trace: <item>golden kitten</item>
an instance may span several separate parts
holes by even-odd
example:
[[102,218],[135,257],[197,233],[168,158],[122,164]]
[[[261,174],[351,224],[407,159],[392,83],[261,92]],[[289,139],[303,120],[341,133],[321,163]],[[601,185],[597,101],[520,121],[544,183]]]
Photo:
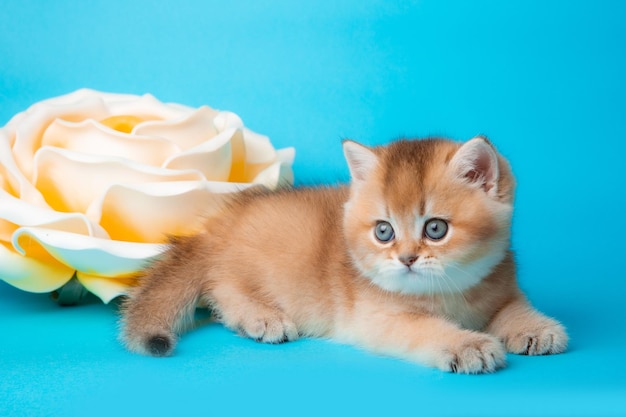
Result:
[[505,352],[534,355],[564,352],[568,339],[562,325],[532,309],[516,284],[515,262],[509,249],[514,183],[509,165],[486,139],[478,136],[462,144],[443,139],[401,140],[384,147],[369,148],[348,140],[342,145],[352,178],[351,187],[294,189],[271,192],[253,188],[236,195],[219,213],[208,218],[201,233],[191,236],[174,238],[162,258],[149,268],[123,305],[123,339],[130,350],[159,357],[172,354],[178,336],[198,305],[208,306],[222,323],[246,336],[265,343],[279,343],[305,336],[325,337],[453,372],[468,373],[491,372],[505,365]]

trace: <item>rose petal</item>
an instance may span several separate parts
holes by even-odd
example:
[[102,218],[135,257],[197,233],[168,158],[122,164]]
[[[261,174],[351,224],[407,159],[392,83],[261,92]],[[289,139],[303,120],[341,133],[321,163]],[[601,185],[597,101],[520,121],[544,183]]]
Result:
[[274,148],[271,144],[268,137],[254,132],[245,128],[243,130],[244,141],[246,148],[246,162],[249,164],[263,164],[272,163],[276,157],[276,152]]
[[8,193],[23,200],[24,201],[42,207],[49,208],[43,197],[29,181],[18,167],[13,157],[12,152],[9,146],[10,140],[9,136],[10,134],[8,128],[0,129],[0,176],[2,176],[2,189]]
[[83,286],[90,292],[98,296],[106,305],[115,298],[121,295],[126,295],[128,292],[128,287],[132,286],[136,283],[136,279],[129,277],[104,277],[77,272],[76,276]]
[[226,111],[220,111],[214,118],[213,122],[217,130],[221,132],[222,131],[233,128],[236,129],[244,129],[244,124],[240,117],[234,113]]
[[[244,182],[254,182],[254,179],[263,171],[276,161],[276,152],[270,142],[268,137],[263,135],[258,134],[248,129],[244,128],[243,133],[245,152],[245,173]],[[277,183],[273,183],[270,187],[274,188]]]
[[36,154],[36,171],[34,177],[34,184],[46,198],[49,205],[56,210],[66,212],[80,212],[89,214],[88,209],[94,200],[101,198],[111,185],[117,183],[135,183],[165,181],[191,181],[204,179],[203,175],[197,170],[173,170],[143,165],[127,160],[79,153],[57,148],[43,147]]
[[292,168],[292,164],[295,157],[295,149],[291,147],[282,149],[276,151],[276,161],[262,171],[253,179],[252,183],[262,184],[272,189],[293,184],[294,176]]
[[29,117],[26,111],[24,111],[13,116],[6,125],[0,128],[0,137],[4,133],[6,137],[8,147],[11,148],[14,146],[15,138],[15,132],[20,124]]
[[80,213],[63,213],[47,209],[32,205],[11,195],[0,189],[0,222],[0,240],[9,241],[13,232],[19,227],[24,226],[31,226],[44,227],[57,230],[63,230],[68,232],[106,238],[108,237],[107,233],[96,223],[92,223],[86,216]]
[[174,143],[183,151],[194,147],[212,138],[218,134],[218,130],[214,127],[213,120],[218,112],[204,105],[183,118],[154,121],[148,121],[140,123],[133,129],[132,133],[136,135],[162,138]]
[[233,129],[228,129],[209,140],[185,152],[174,155],[164,162],[164,168],[177,169],[200,169],[206,179],[210,181],[228,181],[231,174],[231,166],[233,158],[232,145],[233,141],[238,142],[242,141],[241,131]]
[[13,141],[13,153],[17,165],[27,178],[31,177],[33,169],[33,156],[41,144],[42,135],[46,129],[55,119],[60,118],[70,121],[76,121],[88,118],[103,118],[109,115],[101,97],[79,94],[61,96],[56,100],[48,100],[37,103],[29,108],[19,123],[7,125],[15,128],[15,135]]
[[197,232],[202,224],[202,216],[220,208],[220,203],[227,197],[226,193],[231,193],[246,188],[250,184],[242,184],[200,181],[178,182],[123,185],[114,185],[108,191],[99,206],[99,210],[95,207],[89,210],[95,215],[100,210],[99,223],[105,228],[113,239],[135,242],[165,242],[167,235],[183,235]]
[[40,293],[52,291],[60,287],[70,280],[75,271],[50,257],[45,257],[41,259],[21,255],[6,243],[0,241],[0,273],[1,279],[21,290]]
[[181,151],[177,146],[164,139],[126,134],[109,128],[92,120],[86,120],[78,123],[68,122],[57,119],[48,128],[43,135],[42,146],[52,146],[87,154],[104,155],[123,158],[149,165],[160,166],[169,156]]
[[236,129],[237,134],[234,134],[231,139],[230,145],[231,149],[231,161],[230,174],[228,180],[229,182],[240,183],[250,182],[248,180],[246,158],[246,150],[243,135],[240,129]]
[[132,115],[148,119],[152,119],[156,118],[165,120],[186,118],[194,110],[193,108],[177,104],[163,103],[150,94],[145,94],[141,96],[120,94],[105,93],[106,103],[108,110],[111,115]]
[[102,239],[50,229],[33,227],[22,227],[15,232],[13,238],[13,246],[19,252],[30,257],[41,259],[44,252],[62,264],[72,269],[83,273],[109,277],[126,276],[136,272],[160,255],[163,250],[163,245],[157,244],[125,242]]
[[287,186],[293,183],[294,175],[290,164],[279,161],[277,161],[262,171],[253,179],[253,183],[257,184],[261,184],[271,189]]
[[286,148],[280,149],[276,151],[276,160],[281,162],[285,164],[292,165],[295,159],[295,152],[296,154],[295,148],[291,147]]

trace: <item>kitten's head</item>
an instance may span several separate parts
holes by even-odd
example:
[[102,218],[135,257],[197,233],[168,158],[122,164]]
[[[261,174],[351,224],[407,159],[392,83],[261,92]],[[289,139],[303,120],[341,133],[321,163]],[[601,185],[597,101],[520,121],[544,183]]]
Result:
[[504,257],[509,247],[514,185],[514,181],[509,165],[495,150],[488,140],[477,136],[462,145],[445,139],[401,140],[384,147],[368,148],[351,141],[344,141],[344,151],[352,177],[350,198],[345,206],[344,223],[345,238],[354,264],[371,281],[386,290],[412,294],[425,294],[461,292],[481,282]]

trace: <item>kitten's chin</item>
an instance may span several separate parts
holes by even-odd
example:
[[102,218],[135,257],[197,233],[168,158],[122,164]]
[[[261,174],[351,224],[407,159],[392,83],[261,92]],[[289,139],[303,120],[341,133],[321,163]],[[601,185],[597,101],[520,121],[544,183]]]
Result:
[[381,273],[367,277],[377,286],[387,291],[404,294],[417,295],[431,295],[441,293],[458,292],[456,286],[443,282],[448,280],[442,275],[441,271],[432,271],[416,270],[404,268],[405,269],[394,271],[389,271],[385,273]]

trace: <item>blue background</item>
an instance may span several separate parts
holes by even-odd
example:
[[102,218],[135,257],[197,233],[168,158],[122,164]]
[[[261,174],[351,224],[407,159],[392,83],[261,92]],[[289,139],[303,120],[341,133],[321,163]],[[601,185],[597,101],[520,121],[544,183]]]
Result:
[[567,354],[545,357],[509,356],[509,368],[485,377],[451,375],[322,340],[303,340],[278,346],[261,345],[238,337],[214,324],[185,335],[174,358],[146,358],[127,353],[116,340],[117,307],[96,302],[73,308],[58,308],[46,295],[23,293],[0,281],[0,416],[148,415],[278,415],[587,416],[626,416],[626,360],[624,244],[625,235],[624,160],[626,133],[626,2],[618,1],[349,1],[194,1],[160,2],[135,0],[41,1],[7,0],[0,5],[0,126],[36,101],[86,87],[112,92],[151,93],[160,99],[196,106],[204,104],[238,113],[248,127],[270,136],[275,146],[296,146],[295,174],[299,183],[334,183],[348,179],[339,141],[346,136],[372,145],[402,136],[444,135],[460,140],[486,133],[511,162],[519,183],[512,241],[518,255],[521,284],[537,308],[561,320],[570,329],[571,345]]

